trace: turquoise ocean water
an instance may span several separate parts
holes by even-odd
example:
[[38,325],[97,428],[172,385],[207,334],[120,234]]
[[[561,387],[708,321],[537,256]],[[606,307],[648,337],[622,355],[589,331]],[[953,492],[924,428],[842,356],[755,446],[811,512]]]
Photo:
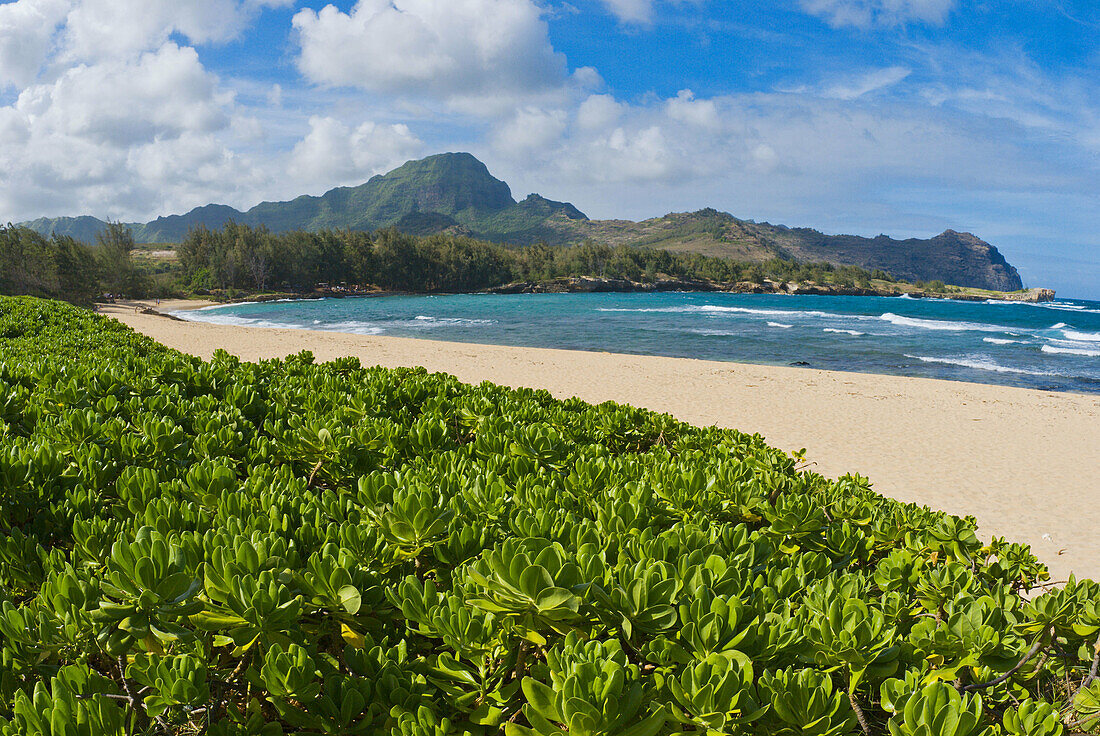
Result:
[[1041,305],[877,297],[846,297],[689,293],[593,294],[404,296],[247,303],[176,313],[188,320],[266,327],[284,327],[467,342],[657,355],[938,378],[1054,390],[1100,393],[1100,302],[1063,300]]

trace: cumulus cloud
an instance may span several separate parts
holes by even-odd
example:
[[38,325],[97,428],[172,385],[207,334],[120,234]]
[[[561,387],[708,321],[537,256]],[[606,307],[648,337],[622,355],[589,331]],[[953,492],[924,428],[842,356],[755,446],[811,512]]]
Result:
[[709,129],[716,129],[719,125],[719,117],[716,105],[713,100],[697,100],[692,90],[681,90],[675,98],[669,99],[666,103],[667,114],[671,119],[697,127]]
[[559,109],[545,110],[534,107],[527,107],[516,111],[512,117],[498,126],[493,135],[493,141],[495,149],[517,155],[525,155],[531,151],[544,150],[558,143],[566,129],[567,119],[567,112]]
[[540,7],[530,0],[361,0],[346,14],[330,4],[318,11],[303,8],[292,20],[301,40],[300,70],[312,82],[325,85],[354,87],[374,92],[445,99],[538,93],[561,85],[567,80],[566,59],[552,48]]
[[[76,65],[58,74],[55,80],[24,87],[12,105],[0,108],[0,167],[7,173],[0,182],[0,199],[9,211],[25,208],[36,213],[72,202],[112,209],[120,206],[136,209],[155,201],[172,201],[175,176],[208,168],[216,136],[231,127],[233,94],[219,90],[216,79],[203,68],[194,49],[170,43],[135,59]],[[209,174],[235,180],[231,172],[220,170]],[[160,176],[169,164],[177,174]],[[164,165],[148,166],[159,157]],[[217,159],[233,158],[223,151]]]
[[765,93],[702,97],[683,91],[669,98],[647,98],[632,104],[604,95],[593,95],[571,110],[557,141],[541,140],[538,147],[505,150],[496,143],[480,151],[492,169],[522,189],[573,201],[592,217],[651,217],[671,210],[714,206],[741,215],[841,231],[929,233],[968,222],[958,201],[961,193],[991,187],[1005,194],[1054,188],[1073,189],[1078,173],[1055,173],[1041,162],[1050,156],[1028,135],[991,136],[988,119],[953,108],[914,104],[912,97],[822,96],[820,89],[803,92]]
[[[265,7],[292,5],[294,0],[19,0],[0,5],[0,87],[15,88],[0,111],[0,214],[5,221],[48,215],[87,213],[125,219],[142,219],[216,200],[246,206],[274,191],[285,192],[287,169],[308,173],[308,153],[321,151],[320,132],[292,114],[281,114],[280,149],[267,146],[267,127],[283,93],[279,85],[269,86],[254,107],[246,107],[201,61],[196,45],[228,41],[239,36]],[[345,135],[347,163],[334,164],[333,177],[377,168],[406,153],[415,137],[401,126],[377,128],[360,120]],[[283,141],[305,137],[294,151]]]
[[76,66],[62,73],[54,83],[28,87],[19,96],[14,107],[24,114],[29,125],[46,133],[85,138],[94,143],[108,143],[119,146],[177,137],[185,132],[208,133],[224,128],[229,121],[224,108],[232,101],[232,95],[218,92],[214,78],[203,68],[194,49],[169,43],[155,52],[143,54],[135,63],[119,62]]
[[228,41],[235,38],[247,27],[262,8],[293,5],[294,0],[70,0],[71,9],[66,18],[63,39],[65,55],[77,59],[94,59],[124,56],[160,46],[177,33],[197,44]]
[[0,6],[0,89],[10,86],[21,86],[34,80],[48,56],[54,34],[69,8],[68,0],[18,0]]
[[325,116],[314,116],[309,121],[310,131],[294,148],[290,155],[288,172],[302,191],[328,188],[340,184],[358,184],[375,174],[389,170],[424,153],[424,144],[403,124],[382,125],[367,121],[353,127],[339,120]]
[[956,5],[957,0],[801,0],[801,6],[806,12],[821,18],[834,27],[850,26],[862,29],[866,29],[876,26],[897,26],[912,23],[943,24]]

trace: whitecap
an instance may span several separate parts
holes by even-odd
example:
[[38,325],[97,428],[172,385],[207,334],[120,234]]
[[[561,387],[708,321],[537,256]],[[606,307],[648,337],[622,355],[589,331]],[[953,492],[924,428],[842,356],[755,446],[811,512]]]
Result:
[[602,312],[651,313],[688,313],[721,314],[725,313],[744,314],[767,316],[794,317],[799,316],[851,319],[863,321],[876,319],[870,316],[832,312],[797,310],[771,309],[761,309],[713,305],[689,305],[687,306],[638,308],[619,308],[603,307],[596,310]]
[[931,330],[950,331],[972,331],[1005,332],[1009,329],[998,325],[960,321],[936,320],[901,316],[890,312],[880,315],[880,319],[898,326],[912,327]]
[[208,314],[200,315],[194,313],[200,310],[192,310],[188,312],[182,312],[178,315],[181,320],[220,325],[283,329],[306,329],[303,325],[296,323],[289,323],[279,322],[258,318],[252,318],[229,314]]
[[784,329],[789,329],[793,327],[793,325],[769,321],[767,325],[772,327]]
[[995,372],[1040,376],[1057,376],[1062,374],[1048,372],[1041,372],[1003,366],[986,359],[976,357],[959,359],[934,357],[905,354],[906,357],[928,363],[935,363]]
[[832,328],[824,328],[823,332],[829,333],[846,334],[853,336],[864,336],[866,333],[853,330],[842,329]]
[[1004,339],[989,337],[985,337],[982,341],[989,343],[998,345],[1019,344],[1028,344],[1028,341],[1022,340]]
[[1062,347],[1058,347],[1050,345],[1043,345],[1041,349],[1044,353],[1076,355],[1090,357],[1100,357],[1100,350],[1079,348]]
[[741,333],[725,330],[701,329],[691,329],[687,332],[703,336],[736,336]]
[[260,302],[254,301],[245,301],[243,302],[235,302],[223,304],[215,304],[206,306],[192,310],[180,310],[183,311],[209,311],[227,308],[260,304]]
[[1090,333],[1067,330],[1062,330],[1065,337],[1073,341],[1096,342],[1100,342],[1100,333]]

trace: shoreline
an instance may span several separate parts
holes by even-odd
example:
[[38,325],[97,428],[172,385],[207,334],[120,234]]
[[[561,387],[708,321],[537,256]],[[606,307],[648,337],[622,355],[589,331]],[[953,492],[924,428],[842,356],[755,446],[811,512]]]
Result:
[[[742,363],[762,366],[812,368],[834,372],[921,378],[925,377],[954,382],[976,383],[1027,388],[1048,392],[1081,394],[1087,396],[1100,396],[1100,377],[1089,373],[1080,374],[1047,372],[1045,368],[1028,366],[1004,367],[996,363],[976,364],[959,359],[950,354],[945,357],[927,357],[911,354],[913,347],[898,351],[892,357],[910,362],[869,362],[834,360],[818,360],[813,356],[805,356],[796,351],[779,354],[751,354],[710,350],[704,347],[697,350],[669,350],[654,346],[637,348],[632,344],[617,343],[613,341],[606,346],[601,340],[558,343],[563,349],[596,352],[621,352],[625,354],[652,355],[673,358],[698,358],[726,363]],[[156,313],[171,319],[190,319],[176,314],[193,309],[216,309],[236,306],[269,304],[274,301],[298,303],[325,302],[340,297],[309,297],[293,299],[272,296],[268,298],[248,299],[225,303],[191,299],[169,300]],[[359,335],[364,333],[351,329],[352,325],[323,325],[314,319],[314,326],[280,318],[234,320],[230,318],[227,323],[243,326],[260,326],[266,329],[282,328],[324,332],[339,332],[344,329]],[[491,345],[510,345],[516,347],[536,347],[551,344],[537,340],[467,334],[460,337],[450,336],[445,341]],[[571,300],[573,294],[594,295],[604,299],[623,292],[552,292],[522,292],[508,295],[515,299],[525,296],[554,296]],[[464,292],[453,294],[422,295],[405,292],[373,293],[369,296],[395,296],[425,298],[429,296],[448,297],[462,296],[477,297],[497,296],[487,292]],[[966,371],[929,369],[926,363],[944,363],[971,369],[968,376]],[[438,339],[410,330],[392,332],[387,330],[383,334],[402,335],[416,339]],[[840,329],[826,328],[825,332],[848,332],[859,337],[866,333]],[[819,296],[782,292],[768,296]],[[752,306],[737,302],[740,306],[733,307],[731,311],[752,311],[741,307]],[[726,294],[746,297],[732,292],[696,292],[720,295]],[[908,299],[903,295],[898,298],[915,304],[922,298]],[[778,301],[768,304],[770,308],[782,309],[782,305]],[[127,302],[123,304],[146,304],[146,300]],[[812,304],[797,309],[817,309],[816,304]],[[951,318],[932,315],[934,321]],[[1024,374],[1024,379],[1003,374]],[[897,318],[892,314],[881,314],[882,318]],[[925,315],[920,315],[916,322],[926,321]],[[867,319],[861,313],[857,312],[856,319]],[[927,297],[929,301],[952,301]],[[757,295],[748,295],[747,300],[754,301]],[[608,311],[636,311],[629,309],[612,309]],[[891,310],[891,305],[880,305],[882,309]],[[218,318],[209,318],[213,322],[222,323]],[[1018,342],[1014,339],[999,344]],[[1055,329],[1066,325],[1054,324]],[[672,295],[686,295],[674,291]],[[985,342],[999,342],[992,338]],[[1062,352],[1059,348],[1050,352]],[[968,360],[973,356],[961,356]],[[1004,330],[1017,329],[996,327]],[[1035,326],[1018,329],[1033,329]],[[369,329],[365,334],[373,334]]]
[[[175,320],[135,311],[150,302],[103,305],[98,310],[173,348],[207,359],[219,347],[248,361],[282,357],[308,348],[320,362],[354,354],[366,365],[421,366],[474,384],[486,380],[505,385],[547,389],[558,398],[576,396],[593,404],[610,400],[668,413],[694,425],[720,425],[763,435],[770,444],[790,452],[805,447],[812,469],[830,477],[856,472],[871,479],[874,489],[887,496],[978,519],[983,540],[996,535],[1027,544],[1050,568],[1053,581],[1064,580],[1071,572],[1096,578],[1100,572],[1100,547],[1094,541],[1100,513],[1100,396],[918,378],[652,356],[501,346],[277,328],[257,328]],[[160,310],[200,308],[214,303],[187,300],[162,302]]]
[[[767,280],[760,284],[749,282],[722,283],[706,280],[668,279],[646,282],[600,277],[563,277],[544,281],[520,281],[468,292],[425,292],[391,291],[379,289],[328,287],[307,292],[271,292],[227,298],[217,293],[197,294],[190,298],[169,300],[175,302],[206,300],[215,305],[327,299],[468,294],[489,294],[502,295],[564,293],[653,293],[658,292],[760,294],[818,296],[867,296],[920,299],[940,299],[969,302],[999,301],[1003,302],[1046,303],[1056,300],[1056,291],[1045,288],[1033,288],[1011,293],[971,289],[972,293],[930,291],[910,285],[900,285],[895,288],[846,286],[808,282],[779,282]],[[120,300],[119,303],[129,303],[135,300]]]

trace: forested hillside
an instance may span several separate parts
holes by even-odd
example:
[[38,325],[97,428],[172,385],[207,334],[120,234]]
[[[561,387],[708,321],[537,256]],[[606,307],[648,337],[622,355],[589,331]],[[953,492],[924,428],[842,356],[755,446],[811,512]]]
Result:
[[[318,196],[301,196],[287,202],[264,202],[243,212],[224,205],[205,205],[185,214],[160,217],[150,222],[129,224],[137,243],[180,243],[196,226],[217,229],[231,222],[281,232],[338,229],[369,231],[392,227],[405,234],[424,235],[440,233],[463,235],[509,245],[576,245],[590,241],[609,246],[626,245],[700,254],[758,263],[779,259],[884,270],[910,281],[938,280],[962,286],[1008,291],[1022,288],[1021,278],[996,248],[973,235],[949,230],[933,238],[896,240],[884,235],[874,238],[845,235],[827,235],[815,230],[742,220],[710,208],[634,222],[627,220],[591,220],[574,205],[550,200],[535,193],[517,203],[506,183],[492,176],[484,164],[468,153],[446,153],[407,163],[385,175],[379,175],[358,186],[337,188]],[[43,218],[23,224],[45,235],[65,235],[90,242],[107,224],[85,216],[72,218]]]
[[516,281],[535,281],[581,276],[650,281],[665,278],[708,280],[721,284],[742,281],[810,281],[848,285],[869,285],[871,278],[890,279],[889,275],[851,267],[834,268],[831,264],[803,264],[775,259],[765,263],[743,262],[694,254],[625,246],[612,247],[590,243],[573,246],[536,245],[523,248],[511,248],[458,235],[413,236],[391,228],[373,233],[346,230],[334,231],[277,233],[232,223],[219,230],[193,229],[178,248],[182,284],[188,288],[211,288],[262,291],[273,289],[309,290],[320,284],[374,285],[384,289],[423,292],[458,292],[479,290]]

